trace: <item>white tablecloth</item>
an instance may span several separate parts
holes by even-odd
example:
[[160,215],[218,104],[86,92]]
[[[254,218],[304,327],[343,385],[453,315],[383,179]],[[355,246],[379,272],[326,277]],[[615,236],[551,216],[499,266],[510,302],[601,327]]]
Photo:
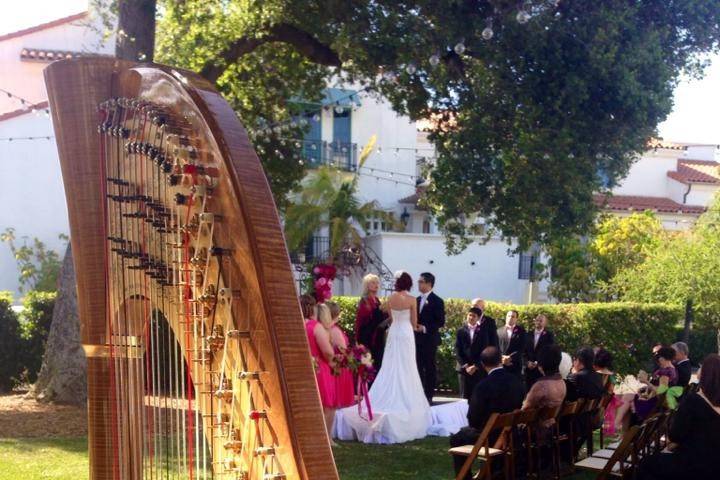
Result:
[[[455,433],[463,427],[468,425],[467,418],[468,405],[466,400],[458,400],[433,406],[430,408],[432,419],[431,424],[427,431],[427,435],[438,436],[448,436]],[[390,443],[377,436],[373,436],[365,438],[358,438],[360,437],[351,424],[346,418],[343,410],[337,410],[335,418],[335,422],[333,430],[333,438],[350,441],[357,440],[367,443]],[[374,415],[373,422],[382,422],[382,418],[385,414],[380,412]],[[366,409],[363,409],[363,414],[367,415]],[[353,411],[351,416],[355,417],[355,411]],[[350,407],[354,409],[358,407]]]

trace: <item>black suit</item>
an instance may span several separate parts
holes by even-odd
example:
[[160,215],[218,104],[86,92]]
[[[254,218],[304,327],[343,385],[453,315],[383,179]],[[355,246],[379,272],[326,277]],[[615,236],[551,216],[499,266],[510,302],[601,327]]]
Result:
[[[525,393],[521,379],[517,376],[504,370],[503,368],[499,368],[477,383],[474,389],[469,403],[468,416],[469,426],[462,429],[450,437],[450,447],[472,444],[476,442],[490,415],[494,413],[506,413],[521,408]],[[453,456],[455,470],[458,474],[466,458],[462,456]]]
[[[460,375],[460,381],[461,391],[464,398],[469,399],[472,394],[474,387],[480,379],[486,376],[485,372],[481,365],[480,358],[482,351],[489,346],[498,346],[497,332],[495,326],[495,321],[489,317],[485,317],[474,327],[474,331],[471,342],[470,327],[467,323],[457,331],[455,348],[457,363],[457,370]],[[473,365],[477,367],[477,371],[472,376],[466,372],[464,366]]]
[[565,401],[572,402],[581,399],[598,399],[602,397],[605,392],[603,384],[602,376],[598,373],[591,369],[586,368],[576,373],[570,374],[566,380],[567,391]]
[[[588,399],[590,400],[599,399],[605,394],[606,390],[603,384],[603,379],[600,374],[589,368],[585,368],[579,372],[570,374],[565,381],[567,387],[565,401],[572,402],[581,399]],[[581,447],[583,443],[588,442],[588,451],[590,451],[588,439],[592,434],[592,419],[596,412],[584,412],[574,418],[575,448],[574,452],[577,453]],[[562,422],[560,426],[562,431],[566,433],[567,423]]]
[[679,362],[675,365],[676,369],[677,377],[677,385],[684,388],[688,386],[692,375],[692,367],[689,359]]
[[512,331],[512,336],[508,339],[508,333],[505,326],[500,327],[496,330],[499,341],[499,347],[502,355],[510,356],[512,363],[510,366],[505,366],[506,370],[517,375],[522,375],[523,355],[526,345],[526,333],[524,328],[516,324]]
[[[525,350],[525,363],[532,361],[537,361],[537,354],[543,347],[555,344],[553,331],[545,329],[539,338],[537,344],[535,342],[535,331],[533,330],[527,332],[525,336],[526,337]],[[531,387],[542,375],[537,368],[533,369],[525,369],[526,385],[528,391]]]
[[421,297],[417,297],[418,313],[418,324],[424,326],[426,330],[425,333],[415,332],[416,352],[416,361],[418,370],[426,397],[430,403],[436,386],[437,377],[436,354],[441,341],[439,330],[445,325],[445,309],[443,300],[433,292],[430,292],[424,306],[420,310]]

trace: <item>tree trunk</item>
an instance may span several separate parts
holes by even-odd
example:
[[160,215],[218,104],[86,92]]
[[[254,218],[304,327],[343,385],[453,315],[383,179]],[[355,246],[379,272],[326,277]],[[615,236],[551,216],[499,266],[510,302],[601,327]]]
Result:
[[150,62],[154,59],[156,0],[119,0],[118,5],[118,25],[115,55],[119,58],[133,61]]
[[87,398],[86,361],[80,339],[80,327],[77,306],[77,297],[75,275],[71,249],[69,243],[58,279],[58,292],[53,312],[53,316],[42,365],[37,381],[30,394],[40,401],[51,401],[65,403],[84,404]]

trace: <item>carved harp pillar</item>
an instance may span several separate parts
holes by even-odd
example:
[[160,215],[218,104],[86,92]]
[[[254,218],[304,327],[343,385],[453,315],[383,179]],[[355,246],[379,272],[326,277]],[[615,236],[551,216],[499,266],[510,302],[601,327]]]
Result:
[[235,113],[208,82],[192,73],[155,65],[138,65],[112,59],[93,58],[52,63],[45,72],[67,198],[76,271],[82,340],[88,360],[89,455],[92,479],[291,479],[338,479],[323,422],[321,406],[278,215],[263,170]]

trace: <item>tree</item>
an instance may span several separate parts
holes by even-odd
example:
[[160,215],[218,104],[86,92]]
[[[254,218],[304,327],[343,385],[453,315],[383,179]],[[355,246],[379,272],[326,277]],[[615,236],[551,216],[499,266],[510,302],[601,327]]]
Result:
[[276,194],[289,190],[302,175],[291,144],[281,140],[300,136],[297,128],[277,129],[299,113],[293,98],[317,99],[328,78],[349,80],[389,98],[397,112],[416,118],[436,118],[431,137],[439,154],[426,201],[448,237],[449,250],[458,251],[468,243],[463,217],[476,212],[490,220],[506,238],[519,238],[521,249],[536,241],[543,244],[574,234],[584,234],[594,221],[593,193],[610,188],[625,172],[672,107],[672,90],[682,72],[702,73],[701,54],[719,50],[720,12],[714,0],[696,0],[687,2],[606,0],[601,2],[532,0],[522,2],[520,12],[516,1],[451,0],[402,2],[277,1],[265,2],[164,0],[159,28],[158,59],[196,70],[217,83],[251,132]]
[[[379,218],[392,223],[392,217],[386,212],[380,209],[375,201],[362,203],[357,197],[359,173],[349,174],[327,166],[322,166],[310,174],[305,180],[297,200],[289,204],[285,216],[285,226],[286,242],[290,251],[295,251],[302,247],[320,229],[327,228],[329,233],[329,257],[334,260],[342,250],[348,247],[358,248],[362,245],[366,223]],[[372,150],[375,140],[374,136],[360,154],[359,167],[363,165]]]
[[665,235],[661,224],[653,212],[647,211],[623,217],[608,215],[600,218],[589,237],[569,237],[555,242],[546,249],[549,258],[551,281],[549,288],[550,295],[561,302],[589,302],[609,299],[612,295],[607,284],[621,271],[641,264],[654,253]]
[[699,220],[697,224],[691,231],[663,239],[660,244],[646,260],[632,268],[621,270],[611,282],[611,286],[615,293],[625,300],[651,302],[656,301],[671,302],[683,305],[690,300],[692,304],[697,328],[720,328],[720,278],[717,273],[720,269],[720,224],[717,220],[720,216],[720,196],[718,196],[709,210]]
[[[20,292],[31,290],[47,292],[55,291],[57,287],[57,279],[61,264],[58,253],[53,250],[49,250],[44,243],[37,238],[33,238],[30,244],[25,243],[19,247],[16,243],[16,237],[14,228],[7,228],[0,236],[0,242],[6,242],[16,260],[19,273],[18,279]],[[60,235],[61,240],[67,240],[66,235]]]

